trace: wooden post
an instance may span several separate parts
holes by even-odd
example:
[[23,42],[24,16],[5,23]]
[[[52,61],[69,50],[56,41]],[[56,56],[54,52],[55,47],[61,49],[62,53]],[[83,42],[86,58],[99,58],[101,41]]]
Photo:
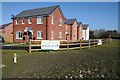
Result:
[[82,40],[80,38],[80,50],[82,47]]
[[69,49],[69,45],[68,34],[67,37],[67,52]]
[[29,53],[31,53],[31,40],[30,38],[29,45]]
[[90,48],[90,38],[89,40],[89,50]]
[[107,39],[107,45],[108,43],[108,37]]
[[95,38],[94,40],[94,48],[95,46]]

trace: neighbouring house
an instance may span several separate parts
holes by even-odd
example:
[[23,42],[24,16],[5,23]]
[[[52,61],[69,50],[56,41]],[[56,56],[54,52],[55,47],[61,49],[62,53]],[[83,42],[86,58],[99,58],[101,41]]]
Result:
[[13,42],[13,24],[11,23],[6,23],[8,24],[3,24],[1,28],[0,29],[0,34],[3,38],[5,42]]
[[[68,36],[68,40],[71,41],[77,41],[77,26],[78,28],[77,20],[75,19],[66,19],[65,22],[66,29],[65,27],[66,33],[70,34]],[[67,39],[67,38],[66,37],[66,39]]]
[[82,27],[83,28],[82,31],[82,39],[85,40],[89,40],[89,25],[87,24],[83,24]]
[[[15,16],[12,16],[13,24],[13,41],[18,43],[27,42],[30,40],[28,39],[39,40],[65,40],[65,26],[64,22],[65,18],[61,10],[59,5],[55,6],[53,6],[41,8],[32,9],[28,10],[25,10],[21,12]],[[78,22],[74,22],[75,25]],[[75,33],[76,34],[77,30]]]
[[0,29],[0,36],[3,37],[4,37],[5,31],[5,30],[2,26],[1,24]]
[[82,22],[78,22],[77,33],[77,40],[83,39],[82,38]]

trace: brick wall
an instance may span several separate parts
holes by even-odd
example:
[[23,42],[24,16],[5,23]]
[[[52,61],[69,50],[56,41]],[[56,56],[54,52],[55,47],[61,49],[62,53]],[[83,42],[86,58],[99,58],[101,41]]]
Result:
[[5,42],[13,42],[13,24],[11,24],[6,27],[5,28],[5,35],[4,36]]

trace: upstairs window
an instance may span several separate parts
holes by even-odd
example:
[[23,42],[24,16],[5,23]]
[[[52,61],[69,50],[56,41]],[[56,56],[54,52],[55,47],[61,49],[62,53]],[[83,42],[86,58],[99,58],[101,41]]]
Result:
[[74,26],[75,31],[77,26],[75,23]]
[[40,17],[37,17],[37,24],[43,24],[42,21],[42,17],[38,16]]
[[16,26],[18,23],[18,19],[16,19],[15,22]]
[[32,18],[30,16],[28,19],[28,24],[31,24],[32,22]]
[[43,37],[43,32],[41,31],[37,31],[37,39],[42,39]]
[[25,22],[23,17],[22,20],[22,24],[26,23]]
[[62,38],[62,32],[59,32],[59,38]]
[[51,24],[54,24],[54,17],[52,16],[51,20]]
[[76,33],[74,33],[74,39],[76,39]]
[[62,26],[62,19],[59,19],[59,26]]
[[16,34],[16,39],[22,39],[22,32],[21,31],[17,31]]

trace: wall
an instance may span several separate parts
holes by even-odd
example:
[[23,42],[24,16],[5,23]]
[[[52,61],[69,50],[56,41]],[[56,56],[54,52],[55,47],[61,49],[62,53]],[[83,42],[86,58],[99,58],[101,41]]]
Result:
[[[50,41],[52,36],[50,35],[52,34],[51,31],[55,32],[54,33],[54,37],[53,40],[65,40],[65,29],[64,18],[59,8],[55,8],[57,9],[53,11],[51,15],[50,13],[50,17],[48,19],[48,32],[49,36],[48,34],[48,38]],[[59,26],[59,19],[62,19],[62,26]],[[51,24],[51,18],[54,17],[54,24]],[[62,38],[59,38],[59,32],[62,32]]]
[[13,42],[13,24],[11,24],[6,27],[5,28],[5,37],[4,35],[5,42]]

